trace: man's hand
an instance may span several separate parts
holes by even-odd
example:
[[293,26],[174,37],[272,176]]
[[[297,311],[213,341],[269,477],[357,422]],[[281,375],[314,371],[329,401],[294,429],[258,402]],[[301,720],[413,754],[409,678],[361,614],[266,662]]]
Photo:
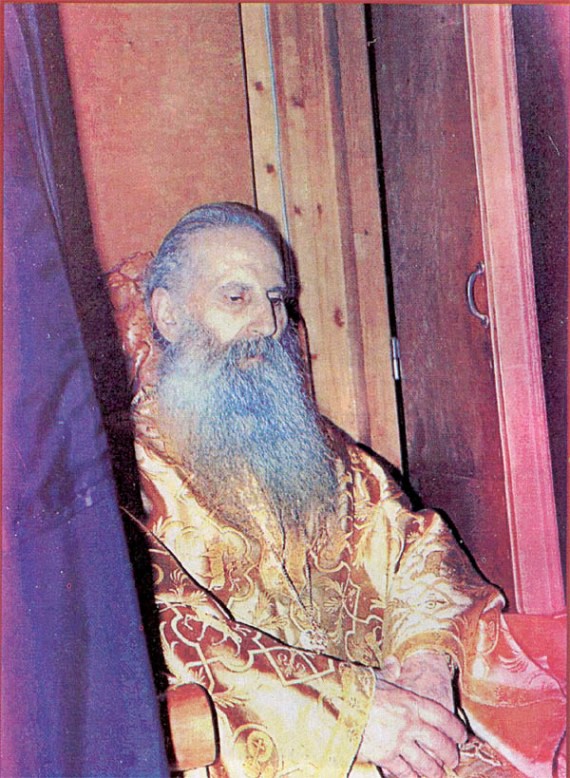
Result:
[[388,657],[381,673],[382,678],[410,691],[439,703],[453,712],[455,708],[452,681],[452,675],[445,656],[433,651],[423,650],[410,655],[401,666],[395,657]]
[[466,732],[464,726],[451,712],[441,705],[387,681],[379,675],[377,679],[376,690],[369,722],[365,730],[357,760],[374,764],[398,778],[414,778],[421,776],[427,778],[445,778],[445,767],[453,769],[458,765],[458,744],[465,742]]

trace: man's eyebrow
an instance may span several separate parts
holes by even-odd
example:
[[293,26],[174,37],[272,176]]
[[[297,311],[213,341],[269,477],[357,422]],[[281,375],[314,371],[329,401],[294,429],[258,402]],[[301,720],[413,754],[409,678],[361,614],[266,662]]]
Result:
[[[230,290],[235,291],[246,292],[252,289],[252,285],[237,281],[229,281],[220,285],[217,289],[223,293]],[[276,285],[266,290],[266,294],[279,294],[285,297],[287,293],[287,285],[277,284]]]
[[246,291],[252,288],[251,285],[246,284],[242,282],[236,281],[230,281],[220,285],[218,288],[223,291],[230,289]]

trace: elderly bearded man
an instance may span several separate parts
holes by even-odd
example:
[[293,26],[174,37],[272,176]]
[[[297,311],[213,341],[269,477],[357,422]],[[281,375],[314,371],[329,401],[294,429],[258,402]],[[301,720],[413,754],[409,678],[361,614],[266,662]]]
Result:
[[[320,415],[308,393],[296,333],[287,316],[292,279],[284,277],[280,236],[268,219],[245,205],[222,203],[199,207],[185,216],[165,239],[149,269],[145,288],[161,353],[156,382],[139,393],[135,403],[136,443],[153,565],[163,651],[172,688],[201,684],[211,700],[211,725],[217,733],[218,755],[208,773],[215,776],[341,776],[383,772],[396,777],[461,775],[501,777],[520,774],[487,745],[471,737],[455,711],[453,673],[461,672],[462,704],[487,739],[494,740],[482,714],[501,682],[506,706],[539,700],[560,706],[560,690],[501,632],[501,593],[479,578],[444,522],[434,511],[412,512],[404,495],[377,461]],[[532,778],[551,774],[543,753],[529,767],[512,743],[493,740]],[[492,658],[496,649],[524,671],[522,683],[505,665],[495,674]]]

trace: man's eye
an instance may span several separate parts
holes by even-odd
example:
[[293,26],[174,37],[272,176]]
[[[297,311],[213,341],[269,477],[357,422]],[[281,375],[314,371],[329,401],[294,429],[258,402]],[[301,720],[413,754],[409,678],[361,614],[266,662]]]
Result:
[[269,298],[273,306],[280,306],[284,305],[284,299],[281,297],[272,297],[274,298]]
[[244,296],[241,294],[236,294],[234,295],[227,295],[227,299],[232,303],[236,303],[241,302],[244,300]]

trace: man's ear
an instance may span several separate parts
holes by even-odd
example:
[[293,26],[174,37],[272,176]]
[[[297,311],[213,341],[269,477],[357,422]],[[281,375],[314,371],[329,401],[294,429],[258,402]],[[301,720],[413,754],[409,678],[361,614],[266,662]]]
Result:
[[181,315],[178,307],[174,302],[168,290],[159,286],[153,292],[151,298],[151,309],[154,322],[161,335],[169,342],[175,342],[179,339],[181,330]]

